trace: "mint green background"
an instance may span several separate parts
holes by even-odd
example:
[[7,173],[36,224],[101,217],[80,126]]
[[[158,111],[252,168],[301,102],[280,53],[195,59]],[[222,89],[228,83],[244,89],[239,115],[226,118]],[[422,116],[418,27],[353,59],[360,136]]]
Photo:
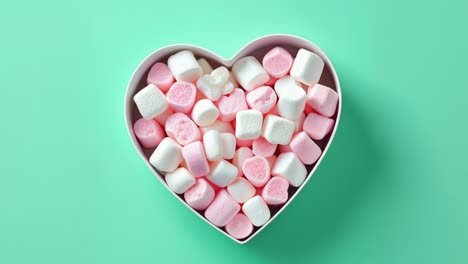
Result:
[[[84,1],[70,5],[66,1],[4,2],[0,8],[0,79],[1,83],[0,192],[0,263],[346,263],[468,263],[467,126],[466,118],[468,39],[466,34],[468,5],[462,1],[323,1],[315,2],[303,0],[287,8],[284,1],[217,1],[183,4],[178,1],[160,2],[154,0],[117,3],[113,1]],[[203,46],[228,57],[253,38],[272,33],[289,33],[307,38],[321,46],[335,64],[341,79],[344,99],[342,120],[336,139],[321,166],[303,191],[284,213],[247,245],[237,245],[207,225],[172,197],[146,167],[130,143],[123,120],[123,101],[126,85],[134,69],[145,56],[161,46],[176,43],[191,43]]]

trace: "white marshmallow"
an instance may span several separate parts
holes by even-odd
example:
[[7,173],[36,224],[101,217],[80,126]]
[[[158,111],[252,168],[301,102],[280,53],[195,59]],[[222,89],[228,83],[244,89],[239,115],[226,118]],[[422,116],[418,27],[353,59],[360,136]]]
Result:
[[223,159],[232,159],[235,153],[236,147],[236,139],[234,135],[230,133],[223,133],[219,134],[221,135],[223,151]]
[[305,84],[310,85],[318,82],[323,71],[324,66],[324,62],[321,57],[316,54],[304,49],[300,49],[297,54],[291,69],[290,74],[293,78]]
[[165,178],[166,182],[171,190],[178,194],[182,194],[183,193],[187,190],[193,185],[194,185],[196,181],[195,179],[186,168],[178,168],[172,172],[166,173]]
[[198,59],[197,61],[202,69],[202,73],[203,75],[208,74],[210,74],[213,70],[213,69],[206,59],[202,58]]
[[157,147],[151,156],[149,162],[157,169],[163,172],[170,172],[176,169],[183,160],[182,152],[182,147],[175,141],[171,138],[165,137]]
[[210,74],[206,74],[200,77],[197,81],[197,86],[200,91],[210,100],[215,101],[219,99],[223,95],[229,94],[234,90],[234,86],[229,80],[229,72],[226,67],[222,66],[214,70]]
[[243,203],[255,195],[256,191],[255,187],[247,180],[244,178],[237,178],[234,182],[227,187],[227,189],[230,195],[239,203]]
[[294,131],[295,126],[293,122],[289,120],[275,115],[270,114],[265,117],[263,124],[262,135],[269,143],[275,144],[279,144],[284,145],[289,144]]
[[232,162],[238,169],[238,177],[240,177],[243,175],[242,166],[243,162],[249,158],[253,157],[253,152],[250,148],[246,147],[242,147],[237,149],[232,160]]
[[229,80],[228,78],[229,82],[231,82],[234,86],[234,88],[240,88],[239,84],[236,80],[232,72],[233,71],[229,71]]
[[279,155],[273,167],[271,175],[276,176],[280,176],[288,180],[291,185],[295,187],[299,187],[304,181],[307,174],[307,171],[304,165],[296,155],[292,152],[286,152],[288,153],[283,153]]
[[238,173],[237,169],[234,165],[229,162],[225,160],[218,160],[220,161],[213,162],[210,167],[210,171],[206,177],[208,179],[213,183],[220,187],[225,187],[232,183],[236,178]]
[[263,116],[260,111],[253,109],[248,110],[243,110],[239,111],[236,115],[236,124],[235,135],[238,139],[245,140],[255,139],[259,137],[261,133],[262,127],[262,120]]
[[214,106],[213,102],[207,99],[203,99],[201,100],[196,102],[192,110],[191,115],[192,118],[195,123],[200,126],[207,126],[213,123],[219,116],[219,112],[215,105]]
[[253,197],[247,201],[243,204],[242,209],[244,213],[249,219],[251,223],[255,226],[261,226],[263,225],[270,219],[271,215],[268,205],[265,202],[261,197],[261,196],[258,195]]
[[215,130],[221,133],[234,133],[234,128],[233,128],[231,123],[229,122],[225,122],[218,120],[215,121],[215,122],[210,125],[201,127],[200,128],[201,133],[204,134],[208,131],[211,130]]
[[288,91],[295,88],[296,87],[300,87],[301,89],[301,84],[292,77],[288,75],[286,76],[281,78],[276,81],[274,85],[274,89],[276,93],[280,96],[282,95],[284,91]]
[[306,116],[305,113],[302,112],[298,118],[290,121],[293,121],[295,128],[294,127],[294,132],[293,134],[300,132],[303,128],[303,124]]
[[218,131],[214,130],[210,130],[205,133],[203,137],[204,148],[206,153],[207,159],[211,161],[219,160],[223,158],[223,141],[221,135]]
[[168,58],[168,66],[177,81],[181,81],[192,82],[196,81],[202,74],[202,69],[191,50],[183,50],[173,55]]
[[232,66],[232,71],[236,79],[239,83],[245,90],[250,91],[265,84],[269,80],[269,76],[262,66],[256,58],[252,56],[248,56],[240,59]]
[[133,98],[134,101],[139,111],[143,118],[147,119],[151,119],[163,113],[167,108],[168,110],[169,105],[164,95],[156,85],[150,84],[144,88],[137,93]]
[[301,114],[304,110],[306,102],[306,92],[301,87],[297,86],[293,86],[287,91],[282,93],[279,97],[277,105],[277,110],[279,114],[283,117],[287,119],[292,120],[299,118]]

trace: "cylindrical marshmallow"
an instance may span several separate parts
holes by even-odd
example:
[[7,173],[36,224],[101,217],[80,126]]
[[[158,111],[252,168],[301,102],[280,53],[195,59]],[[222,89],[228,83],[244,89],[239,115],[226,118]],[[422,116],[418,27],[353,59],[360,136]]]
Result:
[[201,140],[201,136],[200,131],[197,125],[186,115],[182,113],[175,113],[169,117],[166,122],[165,126],[165,130],[168,136],[176,140],[180,144],[184,146],[195,141]]
[[150,119],[154,118],[165,111],[165,110],[170,107],[164,95],[158,87],[157,88],[154,84],[150,84],[144,88],[137,93],[133,98],[134,101],[142,117],[146,119]]
[[309,87],[307,94],[307,103],[316,111],[320,114],[324,116],[329,117],[333,116],[335,113],[338,101],[338,96],[337,92],[326,86],[320,84],[316,84],[313,86]]
[[172,139],[166,136],[161,142],[150,157],[149,161],[154,167],[160,171],[166,172],[170,172],[176,169],[179,165],[183,159],[182,152],[182,147],[176,142]]
[[164,93],[168,91],[170,87],[175,81],[175,79],[167,65],[163,63],[159,62],[156,62],[151,68],[148,74],[147,79],[147,84],[154,84]]
[[234,155],[232,162],[238,169],[238,177],[241,177],[243,174],[242,169],[242,165],[244,161],[252,157],[253,157],[253,153],[251,149],[247,147],[239,147],[241,148],[237,149]]
[[247,103],[250,108],[255,109],[263,113],[264,114],[268,113],[275,105],[277,101],[277,96],[275,92],[271,87],[267,86],[262,86],[250,92],[246,95],[246,99]]
[[221,137],[223,150],[223,159],[232,159],[234,155],[236,148],[236,139],[234,135],[230,133],[221,133]]
[[307,171],[304,165],[294,153],[290,152],[286,153],[283,153],[279,155],[272,170],[271,174],[274,176],[280,176],[288,180],[291,185],[295,187],[299,187],[304,181],[307,174]]
[[248,109],[247,105],[244,91],[239,88],[235,88],[229,95],[223,96],[216,102],[220,115],[220,118],[222,121],[229,122],[236,118],[236,113],[242,110]]
[[204,216],[205,214],[206,219],[218,227],[222,227],[229,223],[234,216],[240,211],[240,205],[231,197],[227,191],[223,189],[223,190],[219,191],[215,198],[206,210]]
[[283,48],[279,47],[275,47],[266,53],[262,61],[262,65],[269,75],[275,78],[280,78],[286,75],[289,71],[291,67],[293,62],[293,58],[290,53]]
[[231,163],[225,160],[220,160],[212,163],[211,164],[210,172],[208,173],[207,178],[209,181],[220,187],[225,187],[232,183],[236,178],[238,173],[238,171],[236,167]]
[[187,50],[183,50],[173,55],[168,58],[168,66],[177,81],[181,81],[192,82],[196,81],[202,74],[202,69],[193,55],[192,51]]
[[200,141],[196,141],[186,145],[182,149],[182,154],[188,169],[194,177],[205,176],[210,170],[203,145]]
[[254,139],[258,138],[260,136],[262,129],[262,123],[263,116],[261,112],[253,109],[243,110],[238,112],[236,116],[236,123],[235,136],[239,139],[245,140]]
[[274,85],[274,89],[278,96],[280,96],[285,92],[287,93],[289,90],[297,88],[301,88],[301,84],[293,78],[290,76],[288,75],[280,79],[278,79]]
[[189,113],[193,106],[195,101],[197,90],[193,83],[177,81],[170,88],[166,95],[167,100],[172,109],[176,112],[186,113],[185,114]]
[[203,139],[204,146],[206,154],[208,160],[213,161],[219,160],[223,158],[223,141],[221,135],[222,134],[215,130],[209,130],[204,134]]
[[283,204],[287,201],[288,197],[288,193],[289,183],[285,178],[276,176],[277,177],[272,177],[262,190],[262,197],[267,204],[272,205],[279,205]]
[[236,79],[239,83],[245,90],[250,91],[264,84],[269,80],[269,76],[267,72],[263,68],[256,58],[252,56],[248,56],[240,59],[232,66],[232,71]]
[[215,130],[221,133],[234,133],[234,129],[231,123],[229,122],[225,122],[218,120],[216,120],[216,121],[209,125],[200,127],[200,130],[202,134],[204,134],[208,131],[211,130]]
[[279,97],[277,106],[277,110],[281,116],[287,119],[292,120],[299,118],[305,107],[306,101],[306,95],[305,91],[301,88],[297,86],[292,86],[292,89],[290,89],[286,92],[283,92]]
[[193,185],[195,184],[195,178],[191,175],[187,169],[183,168],[179,168],[175,170],[166,174],[165,177],[166,182],[171,190],[178,194],[179,194],[183,193]]
[[263,225],[270,219],[271,215],[269,208],[265,202],[261,197],[261,196],[258,195],[253,197],[244,203],[242,207],[242,210],[247,217],[248,217],[250,221],[253,225],[258,227]]
[[218,110],[211,100],[207,99],[203,99],[196,102],[192,110],[191,115],[192,118],[195,123],[200,126],[207,126],[213,124],[213,122],[215,122],[219,115],[219,111]]
[[198,59],[197,61],[202,69],[202,73],[203,75],[208,74],[210,74],[213,70],[213,69],[206,59],[202,58]]
[[320,156],[322,152],[319,146],[303,131],[302,131],[294,135],[289,145],[290,148],[303,163],[308,165],[312,164],[316,162]]
[[236,179],[233,183],[228,186],[227,189],[231,196],[239,203],[243,203],[255,195],[256,191],[255,187],[247,180],[241,177]]
[[314,113],[310,113],[306,118],[304,122],[303,129],[312,139],[318,140],[322,140],[332,129],[334,124],[334,120],[330,118],[322,116],[318,114]]
[[284,145],[289,143],[291,138],[294,131],[294,123],[287,119],[273,115],[269,114],[265,118],[263,124],[262,132],[262,136],[269,142],[273,144],[279,144]]
[[263,137],[259,137],[253,141],[252,148],[253,153],[257,156],[268,157],[272,156],[275,152],[277,147],[277,144],[273,144],[269,142],[264,138]]
[[247,237],[251,234],[253,230],[253,226],[249,219],[243,214],[239,213],[225,226],[226,232],[236,239],[243,239]]
[[134,127],[133,126],[135,135],[141,144],[145,148],[153,148],[157,146],[162,140],[165,136],[164,130],[155,120],[151,119],[148,120],[143,118],[141,118],[135,122]]
[[210,204],[214,200],[215,192],[212,186],[203,178],[198,178],[195,184],[187,190],[184,194],[184,198],[188,205],[196,210],[205,210]]
[[297,54],[294,60],[292,67],[290,71],[290,75],[297,80],[305,84],[310,85],[319,81],[324,67],[324,61],[316,54],[304,49],[300,49]]
[[258,187],[262,187],[267,183],[270,178],[270,169],[271,171],[270,165],[268,161],[265,157],[257,156],[248,159],[243,162],[242,166],[242,170],[246,178],[251,182],[253,186]]

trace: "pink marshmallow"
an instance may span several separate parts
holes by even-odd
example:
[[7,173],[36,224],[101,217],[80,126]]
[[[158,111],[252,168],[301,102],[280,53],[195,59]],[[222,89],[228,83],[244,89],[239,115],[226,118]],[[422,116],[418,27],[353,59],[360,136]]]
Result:
[[277,156],[273,155],[271,156],[266,158],[268,161],[270,165],[270,168],[274,168],[273,167],[277,159]]
[[307,115],[311,113],[316,112],[314,110],[310,105],[306,104],[305,106],[304,113]]
[[196,210],[205,210],[210,204],[213,201],[215,194],[213,187],[209,184],[207,180],[203,178],[199,178],[194,185],[187,190],[184,194],[184,199],[188,205]]
[[200,131],[195,123],[186,115],[182,113],[173,113],[167,120],[165,126],[165,130],[168,136],[177,141],[179,144],[184,146],[195,141],[201,140],[201,136]]
[[316,162],[320,156],[322,152],[319,146],[303,131],[301,131],[294,136],[290,142],[289,147],[303,163],[308,165],[312,164]]
[[186,145],[182,149],[182,154],[187,167],[187,168],[194,177],[198,177],[207,175],[210,169],[206,156],[203,144],[199,140]]
[[283,77],[287,75],[292,66],[294,60],[290,53],[284,49],[280,47],[276,47],[267,52],[262,61],[263,66],[269,75],[275,78],[279,78]]
[[262,86],[251,91],[246,95],[246,99],[247,103],[250,108],[255,109],[263,113],[264,114],[268,113],[275,105],[277,101],[277,96],[275,92],[271,87],[267,86]]
[[272,87],[278,79],[270,76],[269,80],[263,85],[270,86]]
[[189,82],[178,81],[173,84],[170,88],[166,95],[166,98],[169,104],[174,111],[184,113],[186,114],[190,112],[195,102],[195,99],[197,94],[197,90],[194,84]]
[[174,113],[170,107],[168,107],[164,112],[154,118],[161,126],[165,126],[165,124],[168,118]]
[[330,118],[322,116],[316,113],[310,113],[306,118],[304,122],[303,129],[312,139],[318,140],[322,140],[332,129],[334,124],[334,120]]
[[257,156],[248,159],[243,162],[242,167],[243,172],[246,178],[256,187],[262,187],[267,183],[270,178],[270,165],[268,161],[265,157]]
[[216,106],[217,106],[220,113],[220,118],[222,121],[229,122],[235,119],[238,111],[245,110],[248,108],[245,98],[245,94],[243,90],[239,88],[235,88],[229,95],[223,96],[216,102]]
[[273,144],[269,142],[264,138],[263,137],[259,137],[253,141],[252,147],[253,153],[257,156],[268,157],[272,156],[275,152],[277,147],[277,144]]
[[208,221],[219,227],[223,227],[232,220],[235,215],[240,211],[241,207],[229,194],[225,189],[221,189],[218,193],[213,201],[206,210],[204,214]]
[[133,126],[135,135],[141,144],[145,148],[153,148],[159,145],[163,138],[165,138],[165,134],[163,128],[155,120],[151,119],[148,120],[143,118],[141,118],[135,122],[134,127]]
[[163,63],[159,62],[153,65],[150,70],[147,77],[147,83],[149,84],[151,83],[157,86],[162,92],[166,93],[169,89],[171,85],[175,82],[175,79],[167,65]]
[[261,195],[265,202],[270,205],[279,205],[283,204],[287,201],[288,197],[288,193],[289,181],[284,178],[277,176],[275,176],[270,179],[263,189],[262,193]]
[[240,148],[241,147],[251,147],[253,143],[253,140],[243,140],[236,138],[236,146]]
[[228,233],[229,234],[233,237],[237,239],[243,239],[250,235],[251,234],[253,230],[253,226],[249,219],[243,214],[239,213],[227,224],[225,228]]
[[238,177],[240,177],[243,175],[242,168],[244,161],[254,156],[252,151],[250,148],[246,147],[239,147],[241,148],[237,149],[234,155],[232,162],[238,169]]
[[311,106],[313,109],[323,116],[330,117],[334,115],[337,107],[338,100],[338,96],[337,92],[326,86],[320,84],[316,84],[308,88],[307,97],[307,104]]
[[279,145],[278,147],[279,153],[283,153],[292,152],[291,148],[290,148],[289,144],[287,145]]

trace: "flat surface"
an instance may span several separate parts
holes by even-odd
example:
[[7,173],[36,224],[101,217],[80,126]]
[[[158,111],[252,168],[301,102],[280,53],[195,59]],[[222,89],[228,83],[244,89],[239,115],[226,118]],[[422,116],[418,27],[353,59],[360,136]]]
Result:
[[[205,2],[195,1],[186,5],[179,2],[133,1],[123,4],[112,1],[81,1],[77,5],[62,1],[16,2],[2,3],[0,10],[0,79],[2,88],[0,154],[0,263],[360,263],[468,263],[467,161],[466,80],[468,5],[462,1],[429,2],[425,1],[304,1],[287,8],[285,2],[257,1]],[[321,166],[304,190],[284,213],[247,245],[238,245],[211,228],[181,205],[150,173],[130,143],[124,124],[123,101],[126,85],[134,69],[143,58],[158,47],[175,43],[191,43],[203,46],[228,57],[253,38],[272,33],[287,33],[302,36],[320,45],[334,63],[340,76],[344,97],[342,121],[336,139]]]

